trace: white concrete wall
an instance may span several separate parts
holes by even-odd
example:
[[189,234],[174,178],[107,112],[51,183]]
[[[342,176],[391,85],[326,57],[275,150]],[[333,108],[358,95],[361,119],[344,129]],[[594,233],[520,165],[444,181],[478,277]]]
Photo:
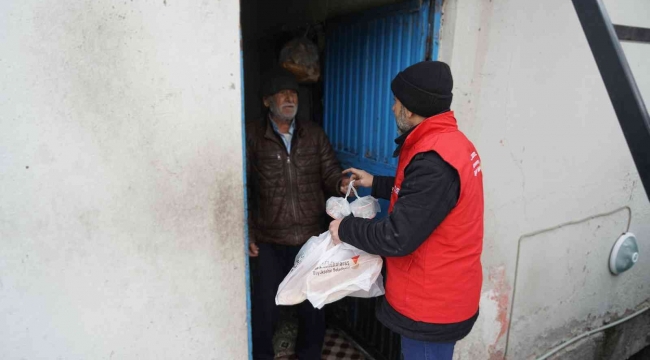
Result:
[[[480,318],[470,336],[458,344],[456,359],[504,359],[509,328],[508,359],[521,359],[542,354],[562,341],[611,319],[617,319],[650,298],[650,204],[642,186],[603,83],[571,2],[559,0],[540,1],[536,0],[446,0],[444,8],[440,59],[449,62],[455,77],[454,105],[460,126],[476,144],[484,163],[486,204],[486,228],[483,260],[485,275]],[[629,228],[640,240],[641,260],[633,269],[616,278],[606,270],[609,253],[615,239]],[[640,0],[612,1],[606,4],[617,9],[612,16],[614,23],[650,27],[650,2]],[[647,66],[650,44],[624,44],[631,66],[646,100],[650,99],[650,72]],[[519,268],[515,282],[518,244],[521,238]]]
[[0,319],[0,359],[247,359],[247,336],[244,267],[239,22],[238,1],[153,1],[63,0],[57,1],[15,0],[0,2]]

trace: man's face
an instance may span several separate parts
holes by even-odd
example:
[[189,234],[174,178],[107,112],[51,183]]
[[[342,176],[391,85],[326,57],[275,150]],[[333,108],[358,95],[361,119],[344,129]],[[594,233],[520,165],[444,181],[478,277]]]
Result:
[[282,90],[271,96],[264,99],[265,106],[269,108],[274,117],[283,121],[290,121],[295,118],[298,106],[298,96],[295,90]]
[[412,125],[408,121],[408,115],[406,109],[396,97],[394,97],[394,103],[392,107],[392,110],[395,116],[397,129],[398,134],[401,135],[411,129]]

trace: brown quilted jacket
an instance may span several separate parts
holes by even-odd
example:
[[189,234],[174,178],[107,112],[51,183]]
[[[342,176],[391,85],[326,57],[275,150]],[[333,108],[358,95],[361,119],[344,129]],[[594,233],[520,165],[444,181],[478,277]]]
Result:
[[274,131],[269,119],[266,118],[247,123],[246,128],[247,176],[249,238],[251,242],[260,242],[287,245],[301,245],[312,236],[320,234],[324,229],[325,200],[330,196],[340,196],[339,191],[342,170],[326,135],[322,128],[310,121],[296,121],[291,147],[291,153],[287,154],[286,148],[282,140]]

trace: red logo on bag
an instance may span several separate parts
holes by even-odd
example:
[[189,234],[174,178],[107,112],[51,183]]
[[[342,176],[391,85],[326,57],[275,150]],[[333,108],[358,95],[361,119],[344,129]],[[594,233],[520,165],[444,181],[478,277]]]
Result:
[[354,264],[357,264],[359,257],[359,255],[355,256],[351,258],[353,260]]

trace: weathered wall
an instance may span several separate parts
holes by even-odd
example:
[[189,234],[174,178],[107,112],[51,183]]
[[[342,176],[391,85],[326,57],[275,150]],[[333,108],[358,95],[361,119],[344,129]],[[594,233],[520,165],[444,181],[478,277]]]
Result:
[[[510,325],[507,359],[521,359],[541,354],[565,340],[603,322],[619,318],[650,298],[650,257],[645,249],[650,248],[650,206],[571,1],[507,0],[503,1],[447,0],[444,8],[440,58],[450,63],[455,76],[454,108],[461,127],[476,144],[484,161],[486,201],[486,229],[483,261],[485,274],[480,318],[473,332],[457,346],[457,359],[499,359],[504,357]],[[641,260],[633,269],[616,278],[606,269],[609,252],[615,240],[628,227],[640,240]],[[611,7],[617,7],[612,16],[614,23],[650,27],[650,2],[638,0],[606,2]],[[650,73],[646,66],[650,45],[623,44],[638,82],[647,102],[650,97]]]
[[244,268],[242,158],[241,149],[239,13],[238,1],[181,1],[117,2],[105,0],[16,1],[0,1],[0,227],[0,359],[247,359],[247,337]]
[[[650,333],[650,310],[645,312],[629,320],[611,328],[609,328],[578,341],[568,346],[549,358],[549,360],[583,360],[587,359],[602,360],[620,360],[624,359],[635,360],[645,360],[650,359],[650,348],[648,345]],[[645,306],[650,305],[650,303],[646,303]]]

